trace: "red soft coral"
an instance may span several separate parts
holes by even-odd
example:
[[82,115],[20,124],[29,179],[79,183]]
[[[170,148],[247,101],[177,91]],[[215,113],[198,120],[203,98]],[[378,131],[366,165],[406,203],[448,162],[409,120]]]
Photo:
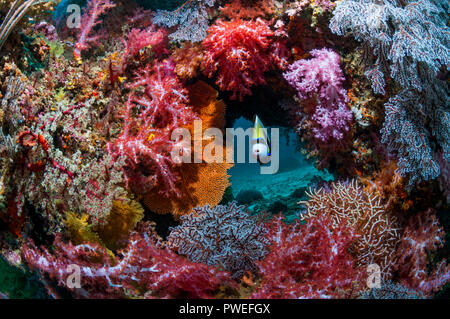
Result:
[[[128,247],[119,253],[120,257],[113,256],[104,249],[96,244],[84,244],[75,246],[62,240],[61,236],[57,236],[54,243],[54,253],[50,252],[44,248],[38,249],[31,241],[22,248],[23,255],[30,268],[45,274],[60,286],[67,288],[78,298],[116,298],[130,295],[134,297],[161,298],[212,298],[221,286],[237,288],[236,284],[231,278],[230,274],[202,264],[191,262],[168,249],[161,248],[150,224],[143,224],[130,236]],[[80,266],[81,288],[75,288],[67,286],[74,272],[73,265]],[[48,290],[53,291],[50,284]]]
[[238,95],[240,100],[246,95],[251,95],[250,87],[256,85],[265,84],[264,73],[277,65],[282,66],[286,65],[286,57],[279,54],[286,54],[287,50],[281,50],[281,42],[275,42],[273,38],[275,34],[264,20],[258,19],[255,21],[243,21],[238,19],[230,22],[217,21],[215,25],[211,26],[208,31],[208,37],[202,42],[205,49],[204,72],[207,76],[211,77],[217,73],[217,78],[216,82],[221,90],[232,91],[231,99],[235,99]]
[[397,250],[398,259],[397,270],[398,268],[401,283],[413,289],[422,291],[426,296],[430,296],[448,282],[450,282],[450,266],[444,258],[430,274],[427,270],[428,256],[427,252],[431,252],[443,246],[443,239],[445,236],[443,229],[439,226],[439,222],[433,209],[428,210],[411,218],[403,234],[400,245]]
[[89,48],[89,43],[94,43],[99,40],[100,36],[90,36],[95,26],[96,26],[103,21],[98,18],[104,13],[111,8],[115,7],[115,4],[109,0],[92,0],[88,2],[87,7],[82,15],[80,24],[81,28],[73,53],[76,60],[81,62],[81,52]]
[[153,28],[152,28],[142,30],[138,29],[132,29],[129,33],[126,39],[121,39],[125,49],[118,64],[111,59],[110,63],[111,83],[114,83],[117,78],[124,73],[127,67],[132,61],[133,57],[142,49],[151,46],[154,54],[159,57],[168,52],[167,48],[168,42],[168,32],[163,29],[154,30]]
[[262,282],[256,291],[252,294],[252,298],[330,298],[349,297],[356,293],[355,289],[361,284],[364,276],[363,271],[355,268],[355,262],[348,251],[351,245],[358,236],[353,230],[342,223],[337,227],[333,227],[331,219],[323,214],[316,219],[308,221],[307,225],[302,225],[298,222],[292,225],[286,225],[280,216],[276,218],[268,225],[270,229],[268,238],[271,242],[270,253],[261,261],[257,261],[262,277]]
[[175,163],[172,158],[171,153],[174,149],[182,150],[183,146],[177,141],[171,140],[171,135],[174,130],[190,122],[196,117],[188,103],[187,94],[174,73],[174,67],[171,62],[165,61],[155,66],[153,70],[149,69],[144,70],[130,86],[130,88],[145,87],[144,93],[139,95],[133,92],[128,99],[123,117],[124,127],[122,134],[112,143],[108,143],[107,150],[116,158],[123,156],[126,160],[126,165],[124,169],[126,184],[138,193],[144,193],[149,191],[157,184],[159,193],[168,196],[172,193],[180,197],[180,193],[176,185],[178,178],[175,168],[180,163]]

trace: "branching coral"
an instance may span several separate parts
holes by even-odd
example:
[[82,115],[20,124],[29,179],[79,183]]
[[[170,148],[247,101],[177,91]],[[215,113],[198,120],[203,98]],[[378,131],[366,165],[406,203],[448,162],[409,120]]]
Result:
[[123,132],[113,143],[109,143],[107,147],[109,152],[116,158],[122,156],[126,157],[126,164],[124,168],[125,180],[128,186],[138,193],[145,193],[151,190],[154,186],[158,184],[158,192],[167,197],[172,193],[181,196],[180,190],[175,186],[179,177],[174,168],[179,165],[172,160],[171,152],[176,147],[183,148],[179,141],[170,140],[173,130],[190,122],[195,116],[188,104],[188,99],[185,91],[173,71],[174,67],[171,62],[167,61],[156,65],[153,70],[147,69],[142,72],[133,83],[129,84],[130,88],[144,87],[144,94],[140,95],[132,92],[128,99],[123,116],[124,125]]
[[93,29],[103,21],[100,18],[100,16],[110,9],[116,5],[110,0],[89,0],[88,4],[81,18],[80,25],[81,29],[76,42],[73,54],[76,60],[81,61],[81,52],[89,48],[91,44],[95,43],[99,40],[100,36],[98,35],[92,35]]
[[206,49],[204,61],[204,73],[209,77],[217,76],[216,83],[221,90],[232,92],[232,100],[239,96],[240,101],[246,95],[251,95],[250,87],[266,83],[264,73],[278,65],[281,67],[285,65],[287,52],[282,49],[282,43],[273,42],[274,33],[269,27],[265,21],[258,19],[255,21],[250,21],[234,20],[230,22],[218,21],[208,29],[208,36],[203,42],[203,47]]
[[373,264],[379,264],[383,275],[389,277],[392,273],[395,260],[394,256],[394,252],[400,240],[399,226],[395,216],[385,210],[385,206],[381,203],[381,199],[376,195],[369,193],[365,193],[354,179],[350,184],[339,182],[333,183],[330,190],[321,189],[310,191],[307,195],[311,198],[307,201],[301,201],[300,203],[306,206],[307,211],[303,218],[309,222],[318,215],[323,214],[329,215],[333,222],[333,227],[337,227],[342,223],[346,223],[351,227],[354,232],[360,236],[351,247],[352,254],[356,259],[358,266]]
[[248,271],[256,273],[255,261],[261,259],[267,253],[266,246],[268,242],[265,237],[267,230],[248,215],[243,206],[238,206],[235,201],[225,206],[219,205],[214,208],[207,206],[194,208],[190,214],[181,216],[181,225],[176,227],[172,230],[168,239],[169,245],[177,250],[179,254],[185,255],[192,261],[220,267],[232,273],[234,278],[240,278]]
[[347,298],[357,293],[363,284],[364,272],[357,269],[354,260],[348,251],[352,243],[360,236],[342,220],[336,227],[330,216],[320,215],[318,217],[310,220],[304,226],[298,221],[288,226],[279,215],[266,226],[270,229],[267,237],[270,241],[270,253],[262,260],[257,262],[263,280],[250,298]]
[[[158,240],[150,224],[143,224],[139,229],[131,234],[128,246],[117,257],[112,258],[105,249],[96,244],[84,244],[75,246],[70,243],[65,243],[59,235],[55,240],[53,254],[44,248],[39,249],[30,241],[21,251],[30,268],[47,276],[61,286],[71,290],[74,296],[81,298],[115,298],[128,296],[154,298],[212,298],[221,286],[236,287],[229,274],[198,263],[193,263],[167,249],[158,247]],[[73,269],[68,265],[79,265],[81,274],[81,288],[73,288],[70,276],[73,274]]]
[[440,227],[439,222],[433,209],[428,210],[413,217],[411,217],[403,233],[400,244],[397,249],[398,261],[396,266],[398,270],[401,282],[409,288],[421,291],[425,296],[429,296],[433,293],[438,291],[441,287],[450,281],[450,267],[445,259],[438,263],[434,269],[430,272],[427,271],[428,257],[429,253],[443,246],[443,242],[445,234],[442,228]]

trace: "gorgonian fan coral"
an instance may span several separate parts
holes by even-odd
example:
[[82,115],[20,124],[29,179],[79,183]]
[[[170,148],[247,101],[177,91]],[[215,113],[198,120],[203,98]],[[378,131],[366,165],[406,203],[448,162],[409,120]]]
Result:
[[267,226],[269,230],[267,238],[270,242],[270,253],[262,260],[257,262],[263,280],[251,297],[256,299],[265,298],[347,298],[358,293],[366,272],[358,269],[355,261],[349,252],[350,247],[359,236],[356,232],[343,221],[336,226],[331,217],[321,214],[304,225],[298,221],[290,225],[285,224],[281,216],[275,217]]
[[360,236],[351,246],[351,251],[356,260],[358,266],[367,265],[376,263],[380,266],[383,276],[391,277],[395,260],[394,253],[400,239],[400,227],[395,216],[388,211],[385,210],[385,206],[377,195],[369,193],[365,193],[355,180],[350,183],[337,182],[332,184],[330,190],[323,189],[313,190],[306,194],[311,198],[306,201],[299,202],[306,206],[307,212],[302,217],[309,222],[321,214],[329,215],[333,223],[333,227],[337,227],[342,223],[346,223],[354,232]]
[[[158,239],[150,224],[142,224],[139,229],[131,234],[129,244],[117,257],[113,257],[103,248],[97,244],[83,244],[75,246],[70,243],[65,243],[60,235],[55,238],[53,254],[44,248],[37,248],[33,242],[29,242],[23,247],[22,252],[29,267],[54,281],[60,286],[68,289],[80,298],[115,298],[119,297],[174,298],[212,298],[219,290],[220,286],[236,287],[229,274],[203,264],[191,262],[167,249],[158,247]],[[74,270],[72,265],[77,265],[81,272],[81,288],[76,288],[73,284],[70,277]],[[54,291],[50,285],[46,286],[50,291]]]
[[186,93],[173,71],[173,65],[169,60],[156,65],[151,69],[144,69],[133,82],[129,84],[130,88],[144,87],[144,93],[139,95],[133,92],[129,96],[122,116],[124,124],[123,131],[118,138],[107,146],[108,151],[116,158],[122,156],[126,158],[126,164],[124,168],[125,180],[128,186],[137,192],[142,194],[151,190],[158,184],[158,193],[168,196],[172,193],[181,196],[177,187],[178,175],[174,168],[180,164],[173,161],[171,153],[173,149],[184,149],[180,142],[171,140],[171,135],[174,129],[178,128],[190,122],[195,116],[188,104],[189,102]]
[[361,296],[364,299],[424,299],[425,297],[420,291],[412,290],[400,284],[393,282],[389,280],[387,281],[383,281],[378,288],[373,288],[369,290],[362,293]]
[[286,62],[287,51],[283,49],[283,44],[275,42],[272,38],[275,34],[264,20],[258,19],[255,21],[250,21],[234,20],[229,22],[219,21],[208,29],[208,36],[203,42],[203,46],[206,52],[203,63],[204,67],[204,73],[209,77],[216,76],[216,83],[221,90],[232,92],[231,100],[239,97],[240,101],[246,95],[251,95],[251,87],[266,83],[264,73],[277,66],[283,67]]
[[[284,76],[288,83],[295,88],[299,97],[303,100],[311,99],[313,106],[309,109],[305,105],[302,112],[306,114],[304,121],[311,122],[309,129],[317,143],[327,148],[334,144],[337,149],[349,131],[353,117],[352,113],[348,105],[347,91],[343,87],[344,78],[340,66],[340,58],[337,53],[329,49],[322,49],[310,51],[312,58],[307,60],[299,60],[290,65]],[[298,129],[303,129],[300,124]]]
[[207,206],[194,208],[191,213],[180,217],[181,225],[176,227],[172,230],[168,239],[169,245],[177,250],[179,254],[187,256],[190,260],[220,267],[232,273],[234,278],[241,278],[247,271],[256,273],[255,261],[264,257],[267,252],[266,246],[268,242],[265,237],[267,231],[260,223],[249,216],[248,212],[244,211],[244,206],[238,206],[235,201],[225,206],[219,205],[213,208]]
[[[144,195],[143,202],[153,212],[164,214],[171,213],[176,217],[190,213],[194,207],[209,205],[213,207],[217,205],[221,201],[225,191],[230,185],[229,176],[226,171],[234,165],[226,162],[220,162],[218,163],[184,163],[179,167],[178,172],[180,176],[180,183],[178,183],[182,196],[178,197],[173,195],[163,199],[157,192],[151,192]],[[225,103],[221,100],[217,100],[218,92],[203,81],[200,81],[187,87],[190,104],[193,110],[202,122],[202,133],[204,134],[208,129],[213,128],[225,129]],[[194,124],[192,123],[186,127],[190,130],[192,143],[197,143]],[[205,136],[201,140],[208,143],[203,144],[202,151],[210,145],[211,141]],[[216,151],[223,151],[223,156],[226,156],[227,149],[222,145],[217,145]]]
[[[371,80],[374,93],[385,94],[386,78],[388,73],[403,89],[397,96],[391,97],[386,105],[386,120],[382,128],[383,141],[392,153],[398,154],[400,170],[404,176],[409,176],[411,185],[417,181],[433,179],[440,175],[440,170],[435,149],[442,149],[446,161],[450,161],[450,123],[448,111],[448,90],[445,83],[436,77],[441,67],[448,68],[450,62],[449,37],[450,33],[447,24],[447,16],[444,4],[439,1],[430,0],[414,1],[410,0],[406,1],[389,0],[381,3],[369,0],[361,1],[345,0],[339,2],[333,12],[333,17],[330,22],[330,28],[335,34],[344,35],[350,30],[357,40],[363,43],[367,77]],[[433,146],[435,138],[437,147]]]

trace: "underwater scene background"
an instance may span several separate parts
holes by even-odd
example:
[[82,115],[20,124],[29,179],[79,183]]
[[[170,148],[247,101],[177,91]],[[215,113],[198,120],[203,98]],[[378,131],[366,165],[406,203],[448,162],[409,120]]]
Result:
[[[0,0],[0,299],[31,298],[288,298],[416,299],[449,298],[450,168],[449,76],[450,56],[449,2],[441,0],[89,0]],[[250,130],[263,122],[268,135],[248,136],[242,149],[228,145],[227,130]],[[279,167],[272,175],[260,173],[276,160]],[[264,164],[254,158],[265,155],[273,162]],[[237,162],[238,152],[246,155],[244,163]],[[208,162],[206,153],[218,160]]]

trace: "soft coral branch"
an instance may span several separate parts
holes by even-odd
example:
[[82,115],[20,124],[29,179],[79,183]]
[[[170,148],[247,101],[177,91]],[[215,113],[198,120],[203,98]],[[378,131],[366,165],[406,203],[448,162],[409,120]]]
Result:
[[75,44],[74,53],[73,51],[74,56],[77,61],[81,61],[81,52],[89,48],[89,44],[98,41],[99,35],[93,36],[91,34],[95,26],[96,26],[102,22],[102,20],[98,18],[108,10],[116,6],[111,0],[90,0],[81,18],[81,31]]
[[[185,91],[173,71],[174,67],[171,62],[167,61],[156,65],[153,70],[147,69],[143,71],[129,87],[131,88],[144,87],[144,94],[138,95],[132,92],[128,100],[123,117],[124,127],[122,134],[112,143],[107,146],[109,151],[114,157],[125,156],[127,160],[124,170],[127,185],[137,192],[142,193],[149,191],[158,184],[159,193],[168,196],[171,192],[178,196],[182,196],[176,185],[178,178],[175,168],[178,164],[173,161],[171,155],[172,150],[181,146],[178,141],[171,140],[171,134],[175,129],[183,126],[195,118],[192,108],[187,105],[188,99]],[[139,110],[137,117],[135,110]]]

